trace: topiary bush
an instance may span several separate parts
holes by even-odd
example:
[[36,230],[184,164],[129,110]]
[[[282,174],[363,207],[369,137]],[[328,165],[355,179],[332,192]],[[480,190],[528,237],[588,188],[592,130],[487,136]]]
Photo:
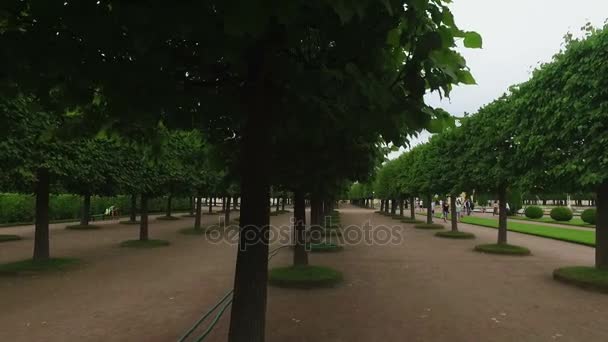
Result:
[[558,221],[569,221],[573,218],[573,214],[571,210],[569,208],[565,207],[556,207],[551,210],[550,215],[553,220]]
[[581,219],[585,222],[589,224],[596,224],[596,214],[597,216],[596,210],[595,208],[591,208],[583,211],[583,212],[581,215]]
[[524,213],[527,218],[535,219],[539,219],[543,217],[544,213],[543,209],[537,206],[529,206],[525,208]]

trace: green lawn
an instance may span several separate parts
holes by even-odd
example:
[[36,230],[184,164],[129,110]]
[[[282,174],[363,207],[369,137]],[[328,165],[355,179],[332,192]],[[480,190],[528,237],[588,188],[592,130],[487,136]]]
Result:
[[520,220],[531,221],[542,222],[556,224],[568,225],[577,226],[588,228],[595,228],[595,225],[592,225],[588,224],[578,217],[576,217],[569,221],[564,222],[558,221],[553,220],[551,217],[543,217],[539,219],[531,219],[524,216],[518,216],[515,220]]
[[[507,225],[508,230],[525,234],[548,238],[563,241],[575,243],[592,247],[595,247],[595,231],[591,230],[587,231],[583,230],[565,228],[547,225],[531,224],[509,218]],[[461,222],[491,228],[498,228],[498,218],[486,218],[471,216],[466,216],[462,218]],[[438,218],[440,217],[437,213],[434,218]]]
[[[571,229],[552,226],[547,226],[535,224],[530,224],[513,220],[508,220],[507,226],[509,231],[511,231],[548,238],[580,244],[595,247],[595,231],[588,231]],[[498,228],[498,219],[475,217],[468,216],[462,218],[462,222],[470,224],[493,228]]]

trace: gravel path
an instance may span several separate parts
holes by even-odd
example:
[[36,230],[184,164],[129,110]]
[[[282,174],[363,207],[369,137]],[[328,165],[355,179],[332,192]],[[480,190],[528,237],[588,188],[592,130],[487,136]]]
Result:
[[[307,290],[269,289],[267,341],[608,341],[608,296],[585,291],[558,283],[551,279],[551,270],[566,265],[592,265],[594,248],[509,232],[509,242],[529,247],[535,255],[527,257],[494,256],[472,252],[474,244],[495,242],[496,230],[461,224],[461,230],[476,233],[477,241],[463,241],[435,238],[432,232],[419,230],[364,209],[346,207],[341,210],[343,224],[395,226],[404,238],[401,243],[378,246],[363,244],[347,246],[342,253],[310,255],[311,264],[331,266],[344,272],[345,284],[333,289]],[[134,250],[115,247],[119,241],[137,237],[137,227],[110,224],[98,231],[52,231],[52,251],[54,255],[77,257],[86,261],[85,265],[69,272],[16,278],[0,278],[0,341],[174,341],[205,311],[218,301],[231,286],[234,272],[235,247],[207,242],[204,237],[179,235],[176,230],[193,224],[191,218],[174,222],[151,221],[151,237],[172,240],[170,247],[147,250]],[[0,244],[0,263],[30,257],[32,240]],[[228,311],[206,341],[226,341],[229,317]],[[284,248],[271,263],[271,267],[291,264],[291,252]],[[288,224],[289,214],[271,218],[274,224]],[[205,221],[210,223],[213,217],[205,216]]]

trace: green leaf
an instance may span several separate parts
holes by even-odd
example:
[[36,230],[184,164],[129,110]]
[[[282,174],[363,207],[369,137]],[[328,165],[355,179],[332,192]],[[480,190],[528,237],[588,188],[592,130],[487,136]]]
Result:
[[465,32],[464,37],[464,46],[468,48],[482,48],[482,39],[481,35],[476,32],[470,31],[469,32]]
[[473,85],[477,84],[476,81],[470,71],[469,71],[463,70],[465,71],[459,71],[457,74],[459,84],[460,83],[462,83],[468,85]]
[[401,30],[398,28],[394,28],[389,31],[387,35],[387,43],[392,46],[397,48],[400,44],[400,40]]

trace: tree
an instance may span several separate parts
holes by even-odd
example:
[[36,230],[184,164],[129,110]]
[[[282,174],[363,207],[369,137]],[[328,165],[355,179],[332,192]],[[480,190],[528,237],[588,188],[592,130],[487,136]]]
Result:
[[[363,2],[309,1],[269,2],[265,0],[246,2],[239,1],[183,2],[170,7],[108,0],[98,2],[58,2],[38,0],[6,1],[8,17],[0,42],[5,49],[0,57],[1,73],[11,82],[17,82],[25,93],[49,94],[52,89],[55,95],[50,103],[73,104],[95,104],[85,114],[93,123],[104,122],[127,135],[135,127],[156,127],[160,121],[170,127],[205,127],[228,128],[239,144],[238,161],[241,185],[241,240],[237,260],[230,334],[230,341],[262,341],[264,337],[268,246],[265,238],[269,221],[267,208],[270,180],[272,141],[290,117],[302,117],[310,113],[292,110],[299,89],[312,87],[318,76],[299,77],[309,69],[306,57],[296,51],[328,53],[327,58],[317,59],[332,62],[318,67],[322,76],[335,80],[333,88],[323,88],[322,97],[335,95],[334,110],[339,111],[341,105],[351,103],[346,122],[368,128],[368,134],[400,145],[410,133],[429,126],[432,118],[441,119],[424,105],[423,96],[427,90],[448,94],[452,84],[473,82],[463,58],[453,50],[456,38],[464,38],[465,47],[481,47],[479,35],[458,29],[444,0],[418,1],[371,1]],[[44,63],[38,62],[41,46],[45,54]]]
[[608,113],[605,109],[608,104],[605,95],[605,90],[608,84],[604,76],[608,70],[606,63],[608,42],[608,28],[598,29],[588,28],[588,33],[584,39],[567,39],[565,49],[556,55],[552,61],[541,66],[535,70],[531,79],[517,87],[510,101],[514,103],[520,149],[519,157],[525,156],[528,162],[524,165],[528,171],[525,175],[526,184],[533,184],[562,192],[575,192],[586,191],[595,192],[597,197],[596,250],[595,267],[599,269],[608,269],[608,176],[605,171],[608,166],[606,151]]

